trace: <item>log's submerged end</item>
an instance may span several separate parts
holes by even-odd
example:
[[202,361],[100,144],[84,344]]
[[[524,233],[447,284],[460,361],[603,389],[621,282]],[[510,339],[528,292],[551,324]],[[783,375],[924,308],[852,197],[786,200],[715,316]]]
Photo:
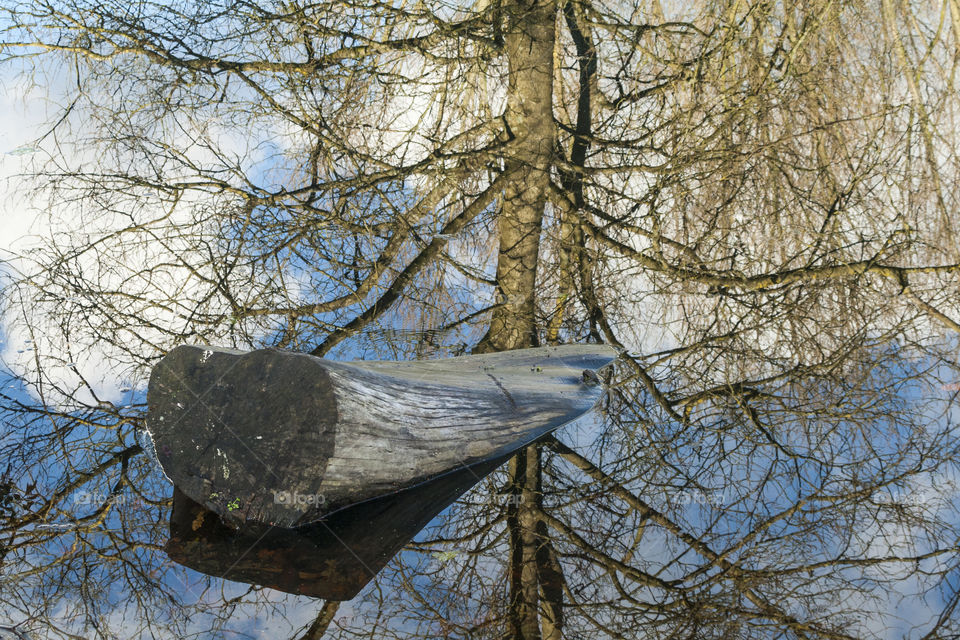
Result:
[[292,527],[314,522],[342,508],[416,486],[464,467],[502,458],[592,409],[603,392],[595,373],[615,360],[618,352],[604,345],[568,345],[427,361],[370,361],[338,362],[275,348],[244,352],[224,348],[184,345],[172,350],[152,371],[148,393],[148,425],[163,471],[184,494],[233,525],[254,522]]
[[353,599],[393,557],[435,516],[504,461],[493,460],[484,464],[460,469],[419,486],[342,509],[318,522],[291,529],[250,525],[237,532],[222,524],[216,514],[200,505],[175,488],[166,553],[175,562],[214,577],[266,586],[288,593],[342,601]]

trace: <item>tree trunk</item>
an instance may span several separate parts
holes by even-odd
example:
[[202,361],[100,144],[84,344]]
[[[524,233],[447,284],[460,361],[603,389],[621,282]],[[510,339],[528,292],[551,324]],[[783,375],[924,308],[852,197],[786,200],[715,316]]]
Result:
[[[553,61],[557,8],[554,0],[514,0],[502,8],[505,22],[504,46],[509,65],[509,83],[505,119],[513,139],[506,163],[514,177],[504,189],[502,210],[499,217],[499,253],[497,271],[499,306],[494,312],[488,332],[476,347],[475,352],[490,352],[537,346],[538,338],[535,316],[535,292],[542,220],[546,201],[555,135],[552,107]],[[531,446],[510,461],[512,499],[507,518],[511,548],[509,619],[510,635],[515,640],[540,640],[537,553],[541,545],[537,525],[540,501],[540,453],[537,446]]]
[[509,83],[505,120],[514,138],[507,154],[507,168],[514,177],[504,189],[502,210],[499,219],[499,254],[497,272],[498,296],[502,305],[495,310],[487,334],[476,347],[475,352],[489,352],[537,346],[538,341],[534,315],[536,280],[542,218],[547,195],[555,134],[552,110],[553,56],[557,5],[551,0],[517,0],[504,9],[508,29],[504,39],[505,51],[509,61]]
[[332,622],[340,604],[338,601],[326,601],[312,624],[303,636],[299,640],[320,640]]

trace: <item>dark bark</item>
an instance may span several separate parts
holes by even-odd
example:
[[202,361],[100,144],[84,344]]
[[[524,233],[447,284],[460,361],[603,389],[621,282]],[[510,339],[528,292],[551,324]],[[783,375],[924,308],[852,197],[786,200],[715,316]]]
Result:
[[[580,23],[574,3],[568,0],[563,8],[565,20],[576,48],[579,68],[579,88],[575,131],[570,154],[570,164],[579,169],[585,166],[592,130],[592,89],[596,80],[597,56],[590,34]],[[586,308],[591,341],[602,342],[598,328],[602,321],[600,308],[594,283],[594,260],[586,246],[586,236],[581,222],[575,225],[571,224],[569,249],[574,255],[580,283],[580,298]],[[577,171],[563,172],[563,187],[572,195],[578,219],[587,202],[584,193],[583,174]]]

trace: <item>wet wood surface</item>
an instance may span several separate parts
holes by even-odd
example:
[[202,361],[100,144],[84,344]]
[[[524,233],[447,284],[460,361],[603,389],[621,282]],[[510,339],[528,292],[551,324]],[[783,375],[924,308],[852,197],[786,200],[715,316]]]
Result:
[[568,345],[426,361],[332,361],[300,353],[276,349],[242,352],[221,348],[184,345],[173,350],[154,367],[148,391],[148,427],[163,471],[183,494],[235,527],[252,522],[290,528],[316,522],[346,507],[408,489],[468,467],[508,458],[514,451],[591,410],[603,392],[595,372],[613,361],[617,352],[603,345]]

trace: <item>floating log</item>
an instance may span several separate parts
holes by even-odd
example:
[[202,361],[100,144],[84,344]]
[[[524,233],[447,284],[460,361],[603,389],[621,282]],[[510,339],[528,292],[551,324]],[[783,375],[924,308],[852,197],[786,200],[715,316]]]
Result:
[[246,352],[216,347],[184,345],[171,350],[154,368],[149,383],[147,424],[160,463],[169,479],[189,498],[217,514],[233,528],[251,521],[288,528],[313,523],[346,507],[408,489],[463,468],[507,458],[518,449],[589,411],[603,393],[596,372],[614,361],[617,352],[604,345],[568,345],[426,361],[334,361],[275,348]]

